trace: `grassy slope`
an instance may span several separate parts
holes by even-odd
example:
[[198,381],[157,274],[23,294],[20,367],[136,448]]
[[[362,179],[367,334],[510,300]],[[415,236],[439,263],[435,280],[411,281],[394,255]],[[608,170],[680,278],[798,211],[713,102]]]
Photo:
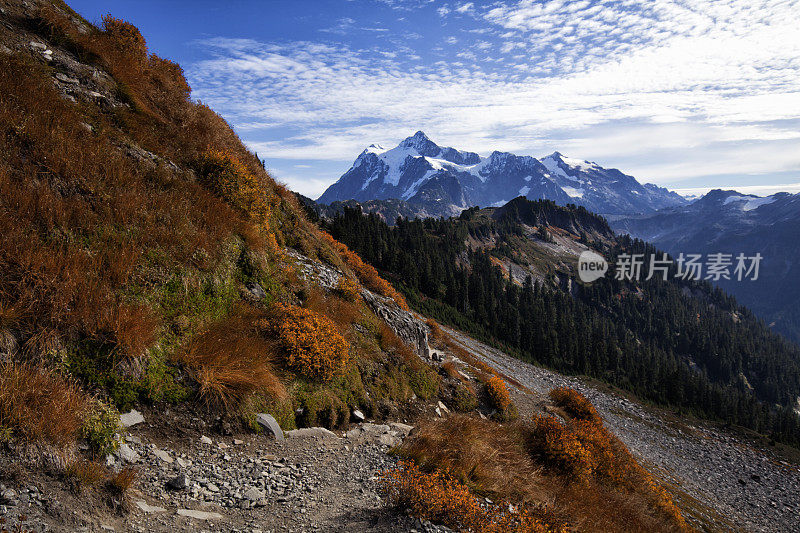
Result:
[[[148,53],[144,40],[134,27],[110,17],[97,29],[55,4],[47,4],[31,18],[11,11],[12,20],[61,53],[65,50],[82,64],[65,73],[102,95],[66,100],[54,86],[53,77],[68,61],[45,62],[35,49],[12,55],[0,54],[0,120],[0,188],[2,192],[0,260],[0,324],[10,358],[63,372],[123,410],[139,401],[180,401],[196,398],[234,412],[268,406],[291,427],[294,410],[273,404],[290,401],[308,407],[305,422],[346,423],[353,405],[372,412],[384,398],[397,402],[410,397],[420,376],[430,374],[419,362],[385,345],[397,342],[364,305],[340,296],[311,294],[318,290],[301,279],[282,247],[290,246],[346,272],[357,288],[360,283],[405,303],[391,288],[353,254],[308,223],[294,196],[271,178],[223,119],[201,103],[191,101],[180,67]],[[352,353],[334,379],[317,379],[301,367],[285,368],[286,350],[268,338],[284,318],[270,311],[274,301],[310,306],[350,342]],[[227,331],[239,341],[236,359],[247,359],[260,369],[263,380],[248,379],[248,365],[225,366],[223,353],[197,349],[198,339],[209,341],[215,331]],[[245,285],[259,282],[267,297],[254,304],[246,299]],[[369,370],[376,383],[341,378]],[[93,67],[112,75],[104,84],[94,82]],[[3,40],[14,46],[14,33],[6,33]],[[325,321],[320,323],[319,335],[328,334]],[[261,327],[239,327],[245,321]]]

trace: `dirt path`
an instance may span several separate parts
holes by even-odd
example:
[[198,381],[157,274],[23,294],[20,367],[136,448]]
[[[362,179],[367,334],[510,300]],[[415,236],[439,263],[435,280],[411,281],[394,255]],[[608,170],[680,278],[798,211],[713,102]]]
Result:
[[[306,531],[379,532],[413,531],[422,525],[385,507],[378,495],[377,474],[391,466],[395,460],[386,452],[407,433],[408,427],[379,424],[356,425],[347,433],[290,437],[282,443],[263,435],[243,435],[208,438],[198,431],[183,431],[167,438],[163,417],[153,426],[146,422],[159,416],[145,412],[145,421],[126,431],[125,460],[118,457],[116,461],[134,466],[138,472],[137,484],[129,493],[124,509],[114,510],[105,499],[92,498],[88,491],[75,492],[44,469],[28,469],[16,480],[11,476],[3,474],[4,505],[0,505],[0,517],[4,527],[13,528],[20,524],[32,531],[60,531],[103,532],[110,531],[155,532],[201,531],[228,532]],[[4,473],[13,471],[14,454],[2,454],[0,464]]]

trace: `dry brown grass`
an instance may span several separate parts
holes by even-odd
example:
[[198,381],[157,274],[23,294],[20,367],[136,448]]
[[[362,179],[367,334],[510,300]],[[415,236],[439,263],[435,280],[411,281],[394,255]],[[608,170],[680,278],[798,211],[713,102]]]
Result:
[[472,490],[491,497],[521,501],[542,500],[544,492],[537,493],[532,490],[531,483],[542,469],[532,462],[525,450],[517,444],[521,438],[516,429],[502,430],[497,423],[468,415],[452,415],[446,419],[432,421],[422,424],[412,438],[405,441],[398,453],[404,458],[412,460],[425,470],[438,469],[448,471]]
[[450,360],[444,362],[441,366],[441,368],[450,378],[455,379],[460,381],[464,380],[463,376],[459,372],[454,361]]
[[131,467],[126,467],[116,471],[109,470],[106,466],[96,461],[91,461],[80,459],[71,462],[64,467],[63,476],[75,491],[79,492],[86,488],[106,489],[112,496],[119,498],[126,495],[133,486],[138,476],[138,471]]
[[[138,358],[164,330],[159,310],[134,303],[122,296],[131,285],[150,291],[165,278],[153,276],[145,263],[151,253],[160,256],[160,269],[196,268],[208,272],[217,265],[231,236],[240,235],[251,250],[278,256],[280,245],[291,244],[312,249],[332,246],[372,288],[395,297],[404,306],[402,298],[370,268],[307,221],[293,194],[273,181],[224,120],[207,107],[189,100],[190,90],[179,66],[151,54],[137,28],[111,16],[104,17],[102,26],[80,34],[60,7],[47,5],[37,15],[46,37],[65,44],[83,61],[106,69],[117,83],[114,96],[130,103],[130,107],[103,108],[82,102],[77,105],[64,101],[52,85],[51,72],[21,55],[0,57],[0,200],[0,297],[3,326],[22,332],[22,345],[45,330],[66,341],[88,338],[112,345],[117,353]],[[150,151],[161,158],[154,164],[138,162],[119,147],[132,144]],[[83,123],[92,123],[93,131],[87,131]]]
[[[673,532],[687,529],[685,523],[665,492],[635,461],[628,451],[603,428],[587,421],[575,421],[584,426],[572,434],[567,426],[557,423],[564,431],[559,436],[571,435],[575,438],[558,441],[551,450],[557,457],[541,453],[534,443],[544,437],[536,425],[520,422],[503,424],[466,415],[455,415],[446,419],[424,422],[397,452],[404,459],[412,461],[425,472],[444,472],[479,495],[491,497],[495,501],[507,501],[531,510],[538,521],[554,528],[566,527],[571,530],[613,532]],[[591,467],[586,476],[578,476],[571,472],[552,468],[575,454]],[[570,441],[577,447],[568,447]]]
[[307,298],[303,303],[303,307],[332,319],[337,325],[340,333],[346,336],[350,336],[352,325],[360,321],[363,317],[363,307],[358,301],[354,300],[331,297],[327,295],[319,288],[313,287],[308,290]]
[[28,364],[5,362],[0,367],[0,426],[12,429],[14,436],[27,442],[43,442],[64,448],[74,443],[81,429],[84,414],[89,405],[89,399],[74,382],[57,373]]
[[286,397],[285,389],[273,370],[278,358],[275,346],[265,339],[258,323],[262,316],[255,313],[244,312],[228,318],[213,325],[205,332],[192,339],[186,350],[179,354],[179,361],[185,365],[199,385],[199,396],[212,405],[230,411],[236,410],[254,394],[261,393],[269,398],[282,399]]
[[66,479],[71,482],[74,489],[80,490],[85,487],[98,486],[108,479],[109,472],[105,466],[95,461],[91,461],[80,459],[71,462],[64,467],[63,474]]
[[378,339],[379,347],[385,352],[391,353],[397,356],[408,364],[415,366],[422,363],[417,355],[385,322],[380,321],[379,325]]
[[[3,309],[13,309],[16,313],[3,319],[22,334],[22,344],[28,353],[36,348],[25,343],[45,329],[66,340],[89,338],[112,345],[124,355],[139,356],[159,335],[158,311],[126,300],[122,295],[131,282],[147,287],[151,280],[142,277],[142,261],[151,252],[158,252],[165,265],[212,269],[231,234],[241,234],[249,246],[262,251],[276,251],[275,235],[254,230],[251,219],[195,181],[188,172],[166,165],[167,158],[188,169],[211,149],[232,155],[241,169],[256,177],[270,203],[292,209],[275,185],[221,117],[189,99],[189,88],[178,66],[148,53],[142,36],[133,26],[108,16],[103,27],[81,35],[60,9],[48,5],[38,14],[48,36],[68,45],[79,58],[109,71],[118,83],[117,93],[130,100],[132,108],[102,109],[86,103],[75,105],[64,100],[53,85],[50,71],[22,55],[0,56],[0,214],[0,299]],[[162,157],[158,164],[140,163],[119,147],[134,143]],[[197,264],[198,250],[211,260]],[[95,130],[87,131],[83,123],[91,123]]]
[[130,467],[126,467],[110,475],[107,480],[107,487],[114,495],[124,495],[133,485],[137,477],[138,473],[136,469]]

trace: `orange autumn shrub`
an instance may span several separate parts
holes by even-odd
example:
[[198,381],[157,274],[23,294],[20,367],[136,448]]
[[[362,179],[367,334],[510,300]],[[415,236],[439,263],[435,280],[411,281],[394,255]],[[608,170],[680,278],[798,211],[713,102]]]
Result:
[[523,509],[516,512],[509,511],[509,505],[503,502],[481,504],[467,487],[448,474],[438,470],[428,473],[423,472],[412,462],[401,461],[397,467],[382,473],[379,481],[382,493],[391,501],[415,517],[443,524],[455,530],[491,533],[517,532],[522,533],[542,533],[555,530],[547,527]]
[[587,481],[595,471],[595,460],[583,444],[576,433],[562,424],[554,417],[539,417],[534,420],[533,431],[529,443],[534,453],[538,454],[549,467],[558,472],[569,475],[580,481]]
[[504,381],[499,377],[494,375],[485,382],[488,396],[493,407],[500,411],[506,411],[511,405],[510,395]]
[[399,307],[405,310],[409,310],[408,304],[403,296],[393,288],[389,282],[380,277],[376,269],[362,260],[356,253],[352,251],[344,244],[337,241],[328,233],[322,232],[320,234],[321,238],[339,254],[345,263],[356,275],[361,283],[367,288],[395,301]]
[[209,150],[202,155],[199,164],[199,170],[202,180],[207,187],[230,204],[244,211],[257,221],[264,224],[268,222],[270,211],[270,205],[268,199],[269,190],[263,180],[254,174],[234,154],[217,150]]
[[[632,492],[642,493],[658,512],[681,530],[689,528],[669,495],[637,461],[621,441],[603,426],[602,420],[586,398],[574,391],[563,389],[550,396],[555,399],[569,398],[567,405],[574,401],[578,413],[587,416],[593,413],[593,419],[576,419],[563,423],[553,416],[536,417],[527,440],[528,450],[536,456],[553,472],[568,476],[581,484],[599,483],[606,486],[622,488]],[[570,408],[564,407],[569,412]]]
[[313,380],[327,381],[344,371],[348,361],[350,348],[349,344],[339,332],[335,323],[326,317],[314,311],[284,304],[278,302],[274,307],[274,316],[272,327],[283,349],[287,365],[301,374]]
[[556,405],[562,408],[571,416],[576,419],[597,422],[601,421],[599,414],[589,400],[575,390],[565,387],[559,387],[550,391],[549,396]]
[[535,418],[532,437],[529,442],[532,449],[541,456],[549,467],[564,474],[572,476],[581,481],[595,479],[615,485],[622,485],[635,481],[633,476],[640,475],[638,464],[620,442],[603,425],[590,421],[576,420],[564,425],[553,416]]
[[357,282],[345,276],[341,276],[337,283],[336,292],[346,300],[351,301],[356,301],[360,295],[360,288]]

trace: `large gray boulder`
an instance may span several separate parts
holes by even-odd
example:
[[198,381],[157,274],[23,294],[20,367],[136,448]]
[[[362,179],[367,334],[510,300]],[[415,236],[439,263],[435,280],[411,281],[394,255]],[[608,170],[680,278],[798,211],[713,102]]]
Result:
[[265,413],[258,413],[256,416],[256,422],[263,428],[274,436],[277,441],[284,441],[284,435],[282,430],[277,422],[272,415]]
[[131,410],[130,412],[126,413],[120,415],[120,421],[123,426],[127,428],[144,422],[144,417],[139,411],[135,410]]

